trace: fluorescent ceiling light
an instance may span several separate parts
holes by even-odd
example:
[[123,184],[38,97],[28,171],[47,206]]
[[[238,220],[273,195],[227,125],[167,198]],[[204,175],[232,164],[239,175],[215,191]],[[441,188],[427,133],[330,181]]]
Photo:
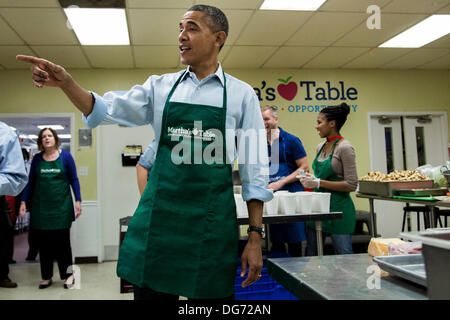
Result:
[[63,139],[70,139],[71,138],[71,134],[61,134],[57,136],[60,138]]
[[105,9],[95,8],[75,8],[65,8],[64,10],[74,31],[82,45],[130,45],[126,18],[124,9],[115,9],[109,8]]
[[327,0],[265,0],[259,9],[264,10],[288,10],[309,11],[315,11]]
[[27,138],[32,139],[36,139],[39,137],[37,135],[31,134],[27,136],[29,137]]
[[433,15],[429,17],[403,32],[379,46],[379,47],[400,48],[419,48],[429,43],[450,33],[450,15]]
[[50,128],[54,130],[64,130],[64,127],[60,125],[38,125],[37,127],[42,130],[42,129],[46,128]]

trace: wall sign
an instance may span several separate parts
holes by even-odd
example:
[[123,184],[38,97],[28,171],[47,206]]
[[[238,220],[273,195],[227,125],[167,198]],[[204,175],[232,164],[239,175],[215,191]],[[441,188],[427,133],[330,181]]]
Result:
[[335,105],[346,102],[355,113],[357,110],[357,104],[355,104],[358,98],[358,91],[355,87],[348,85],[343,81],[332,82],[332,81],[319,82],[310,80],[304,80],[296,81],[292,80],[292,75],[285,79],[279,78],[276,88],[268,85],[265,80],[261,81],[261,85],[253,88],[260,101],[265,101],[270,102],[280,98],[286,101],[285,105],[280,106],[281,110],[287,109],[290,112],[318,112],[329,105]]

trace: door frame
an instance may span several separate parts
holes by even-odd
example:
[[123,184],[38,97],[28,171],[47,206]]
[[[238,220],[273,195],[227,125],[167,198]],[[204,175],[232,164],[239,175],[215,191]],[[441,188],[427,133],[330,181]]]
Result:
[[[372,139],[372,134],[371,121],[372,117],[385,115],[388,116],[398,116],[402,117],[411,116],[425,116],[423,115],[439,116],[440,121],[441,125],[441,134],[447,138],[447,145],[442,146],[444,156],[448,154],[448,146],[449,142],[448,135],[448,127],[447,112],[441,111],[432,111],[428,112],[420,111],[412,111],[410,112],[367,112],[368,130],[369,144],[370,166],[370,171],[373,171],[373,164]],[[444,162],[448,159],[444,159],[443,158]]]

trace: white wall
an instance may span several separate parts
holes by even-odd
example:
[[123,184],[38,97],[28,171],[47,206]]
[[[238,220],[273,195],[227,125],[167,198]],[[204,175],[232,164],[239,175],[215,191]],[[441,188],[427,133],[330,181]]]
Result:
[[102,256],[107,260],[116,260],[118,256],[119,237],[120,233],[119,223],[119,219],[133,214],[138,204],[140,197],[137,185],[136,172],[135,166],[127,167],[122,166],[121,154],[122,154],[126,145],[142,145],[144,152],[153,139],[154,135],[153,129],[149,126],[131,127],[120,127],[117,125],[102,126],[97,128],[98,139],[99,173],[99,194],[98,196],[101,209],[100,220],[101,240],[103,248]]

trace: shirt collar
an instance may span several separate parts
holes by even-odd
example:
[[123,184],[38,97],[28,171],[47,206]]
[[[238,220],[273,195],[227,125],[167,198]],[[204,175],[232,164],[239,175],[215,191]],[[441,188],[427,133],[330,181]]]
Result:
[[[224,86],[224,77],[223,70],[220,63],[215,73],[210,75],[201,81],[205,82],[208,81],[213,78],[218,78],[223,86]],[[191,71],[191,67],[189,65],[188,68],[187,67],[186,72],[181,80],[182,81],[183,81],[188,77],[190,77],[197,80],[198,81],[196,76],[194,72]]]
[[286,131],[284,131],[279,125],[278,128],[280,130],[279,137],[280,140],[283,140],[286,135]]

